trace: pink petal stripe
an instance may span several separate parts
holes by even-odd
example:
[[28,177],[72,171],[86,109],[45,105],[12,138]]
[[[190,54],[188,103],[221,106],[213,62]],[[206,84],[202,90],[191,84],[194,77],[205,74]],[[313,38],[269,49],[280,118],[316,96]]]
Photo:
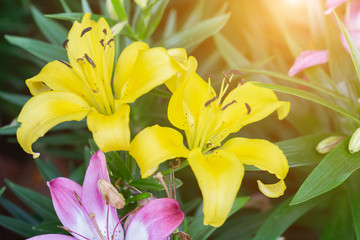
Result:
[[324,14],[329,14],[340,5],[345,2],[349,0],[327,0],[326,5],[326,11],[325,9]]
[[26,240],[76,240],[76,238],[70,236],[58,234],[45,234],[47,235],[42,235],[33,237]]
[[[48,182],[54,207],[58,217],[64,226],[76,233],[89,238],[97,234],[95,230],[88,215],[77,199],[76,194],[80,197],[82,193],[82,189],[80,185],[69,179],[60,177]],[[74,238],[79,235],[73,234]]]
[[[115,227],[119,221],[116,210],[114,207],[106,205],[105,201],[102,197],[99,191],[97,181],[103,179],[110,182],[109,174],[107,169],[106,160],[104,153],[99,150],[91,157],[89,165],[86,172],[84,181],[83,186],[82,197],[83,203],[88,213],[95,213],[95,219],[100,230],[107,237],[112,235]],[[120,224],[116,227],[116,234],[118,237],[114,239],[123,239],[123,230]]]
[[296,59],[294,63],[290,69],[288,73],[289,76],[293,76],[297,74],[299,72],[305,69],[310,67],[328,62],[328,58],[329,58],[327,50],[320,50],[322,51],[316,50],[308,50],[303,52],[296,58]]
[[127,230],[125,240],[161,240],[165,239],[180,225],[184,218],[184,213],[180,210],[180,206],[176,200],[168,198],[161,198],[149,202],[135,214],[129,225]]

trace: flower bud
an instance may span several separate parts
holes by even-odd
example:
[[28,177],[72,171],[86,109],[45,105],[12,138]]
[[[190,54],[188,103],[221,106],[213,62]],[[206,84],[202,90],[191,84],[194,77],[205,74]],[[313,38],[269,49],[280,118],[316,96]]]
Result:
[[118,192],[112,184],[105,180],[104,179],[100,179],[99,181],[98,179],[98,186],[100,193],[105,201],[109,204],[117,209],[119,209],[123,208],[125,204],[125,200],[123,196]]
[[348,148],[350,152],[351,153],[355,153],[359,151],[360,149],[360,128],[357,128],[355,132],[353,134],[350,140]]
[[332,136],[328,137],[319,142],[317,146],[316,145],[316,150],[321,154],[325,154],[329,152],[339,144],[344,138],[344,136]]

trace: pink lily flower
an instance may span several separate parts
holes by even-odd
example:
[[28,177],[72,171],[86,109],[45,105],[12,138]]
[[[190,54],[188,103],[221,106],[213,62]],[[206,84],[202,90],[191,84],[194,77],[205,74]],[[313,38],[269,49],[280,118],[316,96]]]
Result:
[[309,50],[302,52],[296,59],[294,63],[290,69],[288,73],[289,76],[294,76],[299,72],[305,69],[310,67],[328,62],[329,57],[328,55],[328,51],[326,50]]
[[98,187],[98,181],[102,179],[110,182],[109,175],[106,164],[106,159],[104,153],[99,150],[91,158],[82,187],[75,182],[69,179],[60,177],[48,182],[54,207],[59,219],[63,225],[63,228],[73,235],[73,237],[59,234],[50,234],[42,235],[30,238],[29,240],[94,240],[160,240],[167,239],[172,232],[180,225],[184,218],[184,214],[181,210],[177,201],[169,198],[163,198],[150,201],[134,215],[130,222],[125,235],[115,208],[106,202],[103,198]]

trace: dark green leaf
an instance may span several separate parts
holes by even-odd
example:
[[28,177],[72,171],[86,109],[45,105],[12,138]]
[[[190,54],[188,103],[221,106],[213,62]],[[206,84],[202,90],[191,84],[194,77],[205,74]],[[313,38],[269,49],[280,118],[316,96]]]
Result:
[[89,4],[87,0],[81,0],[82,10],[84,13],[91,13],[92,15],[92,11]]
[[81,185],[82,185],[83,181],[85,176],[86,170],[85,166],[82,164],[73,171],[71,173],[69,177],[69,178],[78,183]]
[[6,187],[4,185],[0,190],[0,198],[6,189]]
[[17,46],[32,54],[42,60],[46,62],[50,62],[56,60],[61,60],[66,61],[67,59],[66,51],[62,47],[49,44],[41,41],[28,38],[20,37],[15,36],[5,35],[5,39],[12,44]]
[[307,178],[298,191],[295,196],[291,204],[298,204],[320,195],[333,189],[338,186],[342,183],[355,171],[360,168],[360,152],[352,154],[348,151],[349,137],[344,140],[336,147],[332,151],[328,153],[320,163],[311,173]]
[[53,165],[49,159],[46,159],[45,163],[44,161],[43,161],[39,158],[38,158],[34,160],[42,176],[45,181],[49,181],[61,176],[61,175],[57,168]]
[[20,126],[20,122],[19,124],[15,119],[8,125],[4,126],[0,128],[0,135],[15,135],[18,127]]
[[0,98],[4,100],[14,104],[20,107],[24,106],[25,103],[29,100],[31,96],[25,95],[16,94],[2,91],[0,91]]
[[303,204],[292,206],[289,205],[292,199],[293,198],[288,199],[276,208],[273,213],[269,216],[259,230],[253,240],[261,240],[265,239],[270,240],[274,240],[278,237],[293,223],[307,212],[318,204],[324,201],[324,197],[320,198],[316,198]]
[[5,198],[1,197],[0,198],[0,203],[6,210],[8,212],[14,217],[20,220],[34,224],[34,225],[39,223],[39,221],[28,213],[16,205]]
[[[158,1],[155,5],[151,6],[151,11],[149,20],[147,22],[147,26],[145,34],[143,37],[144,40],[150,37],[156,29],[159,24],[161,19],[162,19],[164,11],[169,1],[170,0],[161,0],[163,1]],[[146,8],[145,11],[147,10]]]
[[[59,13],[57,14],[46,14],[45,17],[62,20],[72,21],[76,21],[81,22],[82,19],[85,13]],[[97,21],[101,18],[103,18],[103,16],[95,14],[92,14],[91,17],[92,20]],[[105,18],[105,19],[108,23],[111,26],[115,25],[117,22],[109,18]]]
[[60,46],[62,46],[61,45],[65,39],[67,39],[68,32],[64,27],[53,20],[45,17],[43,15],[36,7],[32,6],[31,5],[31,9],[32,15],[37,25],[44,36],[51,42]]
[[32,190],[18,185],[6,179],[7,180],[5,180],[10,189],[14,192],[14,194],[18,197],[26,204],[44,219],[57,219],[57,217],[53,207],[53,205],[50,199]]
[[150,198],[152,195],[150,193],[146,192],[144,193],[143,193],[133,196],[132,195],[128,198],[125,201],[125,203],[126,205],[132,202],[135,202],[143,199]]
[[62,224],[58,219],[57,221],[45,222],[39,225],[33,227],[34,230],[37,230],[42,232],[42,234],[48,233],[55,234],[61,234],[68,235],[68,232],[67,232],[57,226],[62,226]]
[[[137,179],[129,183],[132,186],[136,188],[148,191],[159,191],[164,190],[164,188],[160,181],[157,179],[146,178],[144,179]],[[179,179],[175,179],[175,184],[176,188],[180,187],[182,184],[182,183]]]
[[181,206],[181,208],[184,212],[186,214],[193,210],[201,204],[202,200],[201,198],[195,198]]
[[[192,221],[191,222],[188,227],[188,231],[190,235],[193,239],[200,240],[205,240],[218,228],[203,225],[204,217],[203,215],[197,217]],[[229,217],[236,212],[241,209],[248,200],[250,198],[246,197],[239,197],[235,199],[233,206],[230,213],[228,217]]]
[[131,174],[125,162],[121,157],[119,152],[112,151],[112,152],[107,153],[107,156],[109,156],[110,160],[108,163],[108,165],[111,170],[116,176],[116,178],[121,178],[125,180],[125,181],[129,181],[131,178]]
[[21,220],[16,219],[9,217],[1,215],[0,216],[0,225],[22,236],[27,238],[40,234],[38,231],[32,229],[32,224],[25,222]]
[[112,3],[115,11],[117,15],[121,21],[127,21],[127,16],[124,6],[121,1],[122,0],[111,0]]
[[356,236],[356,239],[360,239],[360,194],[358,181],[359,177],[359,173],[355,173],[357,174],[354,174],[357,178],[348,179],[352,181],[347,181],[346,190],[347,194],[350,208],[351,209],[352,217],[352,222],[351,224],[354,228]]

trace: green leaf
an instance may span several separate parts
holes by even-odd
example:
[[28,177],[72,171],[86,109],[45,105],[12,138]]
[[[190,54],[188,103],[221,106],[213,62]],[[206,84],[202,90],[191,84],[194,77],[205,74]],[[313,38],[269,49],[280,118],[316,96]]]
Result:
[[337,21],[337,22],[340,27],[341,31],[344,35],[348,44],[350,51],[351,57],[353,61],[354,66],[357,74],[358,79],[360,82],[360,52],[356,44],[352,38],[349,32],[346,28],[342,21],[339,18],[335,12],[333,12]]
[[90,6],[87,0],[81,0],[82,9],[83,13],[91,13],[92,15],[92,11]]
[[15,135],[18,127],[20,126],[20,123],[17,122],[15,118],[11,123],[7,125],[0,128],[0,135]]
[[[50,18],[54,19],[72,21],[76,21],[81,22],[82,19],[85,13],[80,13],[76,12],[78,13],[65,13],[51,14],[47,14],[44,16]],[[92,14],[91,17],[92,20],[97,21],[101,18],[105,18],[105,19],[111,27],[117,23],[116,21],[109,18],[104,17],[100,15],[94,14]]]
[[351,225],[353,226],[355,231],[356,239],[360,239],[360,192],[358,186],[358,184],[359,174],[354,174],[357,178],[348,179],[351,180],[347,182],[346,189],[347,194],[348,202],[352,215],[352,221]]
[[21,220],[16,219],[9,217],[1,215],[0,216],[0,225],[22,236],[27,238],[40,234],[38,231],[32,229],[32,224],[25,222]]
[[40,158],[36,158],[35,161],[36,165],[42,176],[45,181],[49,181],[61,176],[61,175],[57,168],[53,165],[49,159],[46,159],[45,163],[44,160],[43,162]]
[[[150,11],[149,15],[150,17],[147,22],[146,32],[145,33],[143,37],[144,40],[150,37],[159,25],[160,21],[162,18],[167,5],[168,5],[169,1],[170,0],[161,0],[163,1],[159,1],[155,4],[151,6],[147,6],[150,7]],[[147,7],[146,9],[143,11],[147,11]]]
[[18,185],[6,179],[5,181],[9,187],[14,193],[19,198],[32,209],[40,216],[45,219],[57,219],[57,217],[50,199],[32,190]]
[[163,32],[162,38],[167,38],[171,36],[171,35],[175,33],[177,26],[177,11],[175,9],[171,9],[165,22],[165,26]]
[[73,171],[71,173],[69,177],[69,178],[78,183],[81,185],[83,182],[85,175],[86,171],[86,167],[82,164]]
[[333,189],[338,186],[342,183],[355,171],[360,168],[360,152],[352,154],[349,152],[348,147],[350,136],[344,140],[336,147],[332,151],[328,153],[320,163],[311,173],[304,182],[296,194],[291,204],[298,204],[320,195]]
[[[164,190],[164,188],[160,181],[157,179],[146,178],[144,179],[136,179],[128,184],[136,188],[141,189],[148,191],[160,191]],[[176,178],[175,181],[175,187],[177,188],[181,186],[182,185],[182,181]]]
[[261,240],[265,239],[269,240],[276,239],[293,223],[311,209],[317,205],[323,202],[325,198],[324,197],[320,198],[317,198],[305,203],[299,205],[291,206],[289,204],[293,198],[288,199],[276,208],[273,213],[269,216],[259,230],[253,240]]
[[121,21],[127,21],[127,16],[124,6],[121,1],[122,0],[111,0],[112,3],[115,11],[117,15]]
[[[203,215],[197,217],[192,221],[191,222],[188,227],[188,231],[190,235],[193,239],[200,240],[205,240],[218,228],[212,227],[207,225],[207,226],[203,225],[204,217]],[[235,199],[235,200],[230,213],[228,217],[229,217],[236,212],[242,208],[247,201],[248,201],[249,197],[239,197]]]
[[5,198],[1,197],[0,198],[0,203],[6,210],[8,212],[14,217],[20,220],[22,220],[30,223],[35,225],[39,223],[39,221],[28,213],[16,205]]
[[71,13],[72,12],[70,8],[66,2],[66,0],[60,0],[60,2],[64,11],[67,13]]
[[43,15],[36,7],[32,6],[30,7],[32,14],[32,15],[37,25],[42,33],[48,40],[54,44],[61,46],[61,45],[65,39],[67,39],[68,32],[64,27],[53,20],[45,17]]
[[6,189],[6,187],[4,185],[0,190],[0,198]]
[[109,168],[111,169],[112,173],[116,175],[115,177],[117,178],[121,178],[127,181],[131,180],[131,174],[125,162],[121,157],[119,152],[112,151],[112,152],[107,153],[107,157],[108,156],[110,160],[108,163]]
[[225,14],[223,15],[217,16],[203,21],[191,27],[180,31],[173,35],[168,38],[162,40],[155,45],[160,46],[167,48],[177,47],[186,48],[190,48],[190,47],[200,43],[209,37],[220,31],[224,27],[228,20],[231,14]]
[[248,59],[230,43],[221,33],[218,33],[213,36],[217,48],[229,67],[233,69],[237,69],[236,68],[248,66],[250,63]]
[[186,214],[193,210],[197,207],[202,203],[202,199],[200,198],[195,198],[193,199],[188,202],[187,202],[181,206],[181,208],[184,212]]
[[20,37],[15,36],[5,35],[5,39],[10,43],[21,48],[42,60],[46,62],[50,62],[56,60],[61,60],[66,61],[67,59],[66,51],[62,47],[49,44],[41,41],[28,38]]
[[44,233],[58,234],[61,234],[68,235],[68,232],[67,232],[57,226],[62,226],[62,224],[58,219],[57,221],[53,221],[41,223],[42,224],[33,227],[34,231],[35,230],[41,231],[44,235]]
[[144,193],[143,193],[133,196],[132,195],[128,198],[125,200],[125,203],[126,205],[132,202],[136,202],[140,200],[150,198],[152,196],[151,193],[146,192]]
[[20,107],[24,106],[25,103],[29,100],[31,96],[25,95],[16,94],[2,91],[0,91],[0,98],[11,103],[16,105]]
[[318,96],[313,93],[306,91],[289,87],[282,86],[273,84],[259,83],[253,83],[254,85],[267,88],[272,90],[275,91],[285,93],[299,97],[319,104],[331,109],[349,118],[360,124],[360,119],[353,113],[345,109],[338,105],[332,103]]
[[341,100],[348,103],[349,99],[348,98],[340,94],[334,92],[329,89],[326,89],[321,86],[308,82],[303,79],[295,77],[291,77],[285,74],[283,74],[271,71],[258,69],[257,69],[256,69],[236,68],[240,71],[246,73],[251,73],[260,74],[268,76],[273,77],[289,82],[305,86],[311,88],[320,92],[328,96],[331,96],[337,99]]

